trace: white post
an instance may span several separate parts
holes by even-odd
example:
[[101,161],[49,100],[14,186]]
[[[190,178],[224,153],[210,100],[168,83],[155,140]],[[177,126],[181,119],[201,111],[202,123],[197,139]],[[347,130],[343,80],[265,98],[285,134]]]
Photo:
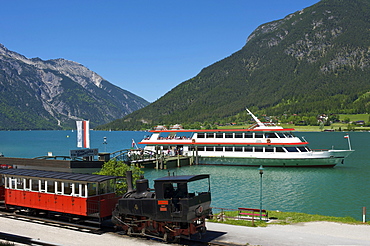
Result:
[[366,223],[366,207],[363,207],[363,223]]
[[346,139],[347,137],[349,148],[349,150],[351,150],[351,146],[350,137],[348,133],[345,137]]

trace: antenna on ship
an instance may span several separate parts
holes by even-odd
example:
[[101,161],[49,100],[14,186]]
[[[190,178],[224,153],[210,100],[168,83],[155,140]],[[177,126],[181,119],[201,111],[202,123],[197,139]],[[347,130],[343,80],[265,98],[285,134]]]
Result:
[[260,127],[264,127],[265,125],[251,112],[247,107],[246,110],[252,117]]

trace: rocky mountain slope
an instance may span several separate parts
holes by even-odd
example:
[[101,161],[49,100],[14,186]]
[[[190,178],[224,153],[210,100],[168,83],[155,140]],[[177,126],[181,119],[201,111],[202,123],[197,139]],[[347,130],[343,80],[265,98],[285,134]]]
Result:
[[289,114],[337,113],[369,113],[370,106],[370,0],[323,0],[312,6],[288,15],[282,19],[261,25],[249,36],[245,45],[241,50],[222,60],[204,69],[195,77],[180,84],[154,103],[123,118],[101,127],[115,129],[145,129],[157,124],[167,124],[201,122],[218,122],[222,119],[240,114],[246,106],[255,111],[272,115]]
[[0,43],[0,130],[29,129],[60,129],[74,127],[75,121],[81,119],[90,120],[91,127],[109,122],[122,117],[149,104],[147,101],[110,83],[94,72],[75,62],[62,59],[57,59],[44,61],[38,58],[29,59],[15,52],[9,50]]

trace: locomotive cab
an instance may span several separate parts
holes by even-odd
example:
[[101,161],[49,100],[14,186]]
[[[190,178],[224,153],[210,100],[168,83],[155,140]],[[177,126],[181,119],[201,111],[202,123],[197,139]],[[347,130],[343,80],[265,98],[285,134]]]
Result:
[[210,181],[208,173],[199,175],[168,176],[154,180],[154,193],[148,186],[148,181],[145,179],[137,180],[136,185],[136,190],[132,189],[131,178],[128,178],[128,192],[120,199],[112,216],[112,222],[125,231],[130,235],[136,235],[156,237],[165,240],[173,240],[182,237],[189,237],[194,234],[199,233],[203,233],[206,231],[205,220],[211,213],[210,203],[211,203]]
[[164,218],[173,218],[174,220],[191,221],[196,217],[209,216],[211,199],[209,175],[202,175],[176,176],[169,176],[158,179],[153,182],[155,182],[154,187],[155,187],[156,197],[158,201],[159,219]]

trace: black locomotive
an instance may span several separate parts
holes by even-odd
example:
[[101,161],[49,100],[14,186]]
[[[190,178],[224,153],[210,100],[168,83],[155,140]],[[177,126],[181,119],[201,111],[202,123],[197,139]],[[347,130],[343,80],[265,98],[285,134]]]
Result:
[[165,241],[173,241],[182,237],[189,238],[192,234],[200,233],[200,235],[206,231],[205,220],[211,213],[210,205],[211,201],[210,182],[208,174],[180,176],[168,176],[154,180],[154,190],[149,189],[148,179],[140,179],[136,181],[136,190],[133,189],[131,172],[127,174],[128,191],[119,201],[112,215],[112,222],[123,229],[129,235],[139,235],[159,238]]

